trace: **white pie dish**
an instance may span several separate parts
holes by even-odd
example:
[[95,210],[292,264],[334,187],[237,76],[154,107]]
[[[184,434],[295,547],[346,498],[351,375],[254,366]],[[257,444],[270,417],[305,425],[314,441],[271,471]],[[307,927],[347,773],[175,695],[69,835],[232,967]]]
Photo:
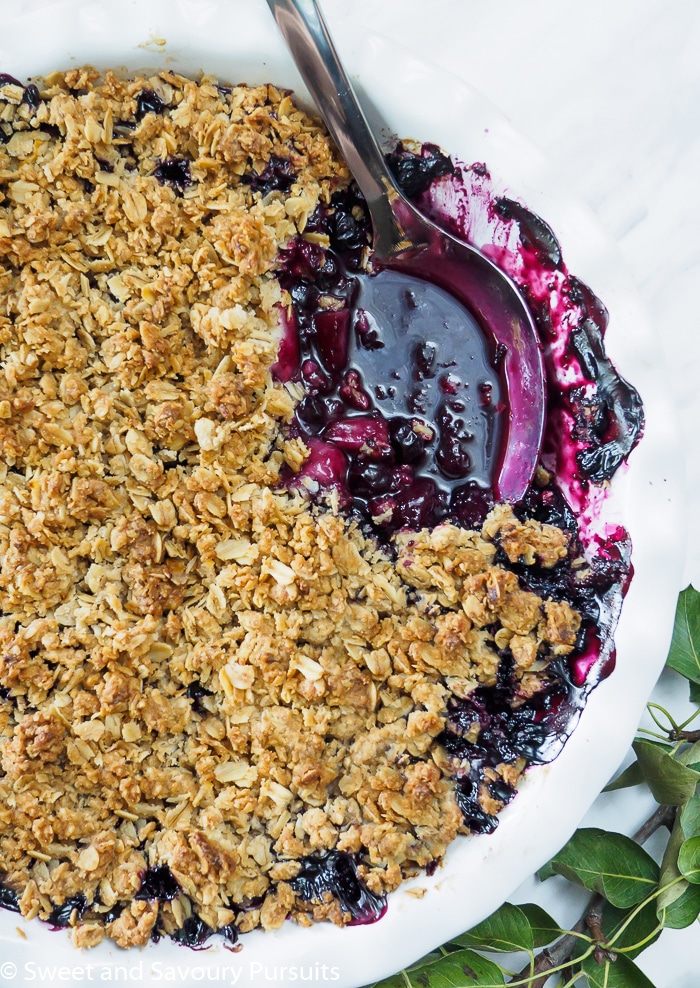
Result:
[[[677,586],[682,498],[677,484],[673,421],[666,405],[654,343],[616,257],[584,212],[560,194],[545,162],[520,139],[486,99],[381,37],[367,33],[368,24],[354,24],[349,9],[336,40],[382,131],[439,143],[463,161],[487,161],[497,185],[545,217],[559,237],[569,269],[594,289],[612,313],[607,348],[624,374],[643,394],[647,418],[645,437],[616,481],[605,507],[606,519],[621,521],[632,534],[635,574],[617,633],[618,666],[613,676],[597,689],[563,754],[551,766],[530,771],[520,794],[504,815],[496,834],[457,841],[433,878],[422,877],[391,896],[388,914],[376,925],[343,929],[320,925],[306,931],[290,924],[277,933],[246,935],[241,953],[230,954],[218,940],[199,954],[165,941],[129,955],[104,942],[87,956],[76,953],[66,935],[0,910],[0,959],[17,967],[16,984],[29,983],[37,962],[61,965],[73,973],[63,983],[79,983],[78,968],[112,969],[111,983],[133,984],[139,980],[173,980],[185,986],[204,980],[247,984],[292,981],[281,969],[313,970],[316,984],[328,982],[351,988],[390,973],[486,916],[565,841],[621,759],[665,657]],[[69,3],[30,3],[4,17],[4,33],[0,45],[0,69],[25,81],[30,76],[83,63],[129,70],[171,68],[193,75],[203,70],[229,82],[271,82],[303,90],[262,0],[183,0],[177,4],[144,0],[129,6],[108,0]],[[167,979],[164,972],[179,970],[178,977]],[[28,939],[17,936],[18,924]]]

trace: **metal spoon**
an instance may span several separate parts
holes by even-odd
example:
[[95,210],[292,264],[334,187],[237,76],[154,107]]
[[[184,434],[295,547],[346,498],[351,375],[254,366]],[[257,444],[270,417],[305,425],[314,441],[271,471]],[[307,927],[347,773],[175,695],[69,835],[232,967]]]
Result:
[[397,188],[338,56],[316,0],[267,0],[295,63],[329,131],[338,146],[366,200],[374,231],[374,261],[379,267],[397,270],[439,286],[461,302],[476,318],[483,330],[493,338],[504,354],[501,366],[509,409],[493,485],[496,498],[516,502],[523,497],[535,472],[543,434],[546,404],[545,378],[538,334],[531,313],[514,283],[479,250],[443,231],[419,213]]

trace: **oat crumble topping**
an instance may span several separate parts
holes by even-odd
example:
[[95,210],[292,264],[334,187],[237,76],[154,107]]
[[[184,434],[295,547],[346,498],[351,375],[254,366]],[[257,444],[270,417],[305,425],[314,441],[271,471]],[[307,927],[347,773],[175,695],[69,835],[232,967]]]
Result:
[[[303,442],[284,433],[299,396],[296,385],[275,383],[270,373],[280,340],[278,307],[288,302],[275,276],[278,250],[303,231],[312,211],[351,179],[323,129],[274,86],[219,88],[213,80],[192,81],[171,73],[125,81],[82,68],[45,79],[37,106],[12,84],[0,91],[0,881],[17,894],[22,915],[48,919],[56,908],[85,897],[69,917],[75,944],[92,947],[106,935],[123,947],[144,945],[156,931],[173,934],[194,914],[212,929],[278,929],[289,915],[299,922],[352,919],[333,896],[310,902],[293,885],[308,857],[334,849],[352,855],[364,887],[379,896],[440,859],[456,835],[467,830],[455,796],[452,761],[440,743],[449,699],[495,683],[501,649],[509,648],[523,699],[543,688],[550,660],[573,651],[581,616],[565,601],[545,600],[521,587],[517,575],[496,559],[551,568],[570,553],[567,535],[556,526],[518,520],[509,505],[496,505],[480,532],[444,524],[431,531],[400,532],[384,547],[329,502],[315,504],[278,483],[283,464],[296,471],[308,455]],[[146,875],[165,865],[177,885],[169,898],[140,896]],[[292,164],[288,188],[262,191],[256,179],[280,159]],[[519,758],[490,768],[491,778],[514,785],[525,763]],[[485,785],[479,799],[485,813],[497,813],[504,804]]]

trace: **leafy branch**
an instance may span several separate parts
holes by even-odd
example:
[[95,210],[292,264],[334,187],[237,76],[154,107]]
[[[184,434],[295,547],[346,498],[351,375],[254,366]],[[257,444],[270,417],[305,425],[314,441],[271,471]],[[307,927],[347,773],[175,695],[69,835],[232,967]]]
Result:
[[[636,760],[607,787],[608,791],[646,784],[659,806],[633,837],[592,828],[581,829],[538,874],[543,882],[556,874],[593,893],[581,917],[570,930],[564,930],[538,904],[506,904],[481,923],[402,972],[368,988],[543,988],[547,985],[570,988],[655,988],[633,960],[667,928],[684,928],[700,917],[700,729],[688,729],[700,714],[700,707],[680,725],[663,707],[651,702],[648,709],[656,731],[643,730],[632,745]],[[689,681],[691,701],[700,705],[700,593],[690,586],[680,593],[667,665]],[[662,828],[668,835],[660,864],[641,846]],[[483,954],[511,956],[521,966],[514,972]]]

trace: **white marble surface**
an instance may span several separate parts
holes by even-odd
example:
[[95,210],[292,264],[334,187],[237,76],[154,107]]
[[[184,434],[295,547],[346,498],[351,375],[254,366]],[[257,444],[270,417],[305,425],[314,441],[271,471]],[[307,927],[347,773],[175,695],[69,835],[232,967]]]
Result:
[[[324,0],[330,23],[340,28],[344,17],[365,17],[369,25],[450,70],[487,94],[523,134],[547,154],[564,186],[593,210],[600,224],[619,247],[654,326],[660,356],[669,366],[668,385],[677,409],[685,456],[689,524],[684,574],[678,590],[690,582],[700,589],[700,529],[694,521],[700,509],[700,441],[696,430],[700,419],[700,329],[696,294],[700,286],[700,55],[700,7],[695,0],[588,0],[585,4],[564,0],[431,0],[423,3],[400,0]],[[698,988],[700,933],[696,924],[686,931],[669,931],[637,961],[657,988]],[[584,823],[632,833],[654,807],[641,790],[600,796]],[[518,890],[511,901],[537,900],[564,922],[574,922],[581,904],[553,882],[542,885],[533,878]],[[688,693],[680,681],[666,675],[653,697],[676,710],[685,706]]]

